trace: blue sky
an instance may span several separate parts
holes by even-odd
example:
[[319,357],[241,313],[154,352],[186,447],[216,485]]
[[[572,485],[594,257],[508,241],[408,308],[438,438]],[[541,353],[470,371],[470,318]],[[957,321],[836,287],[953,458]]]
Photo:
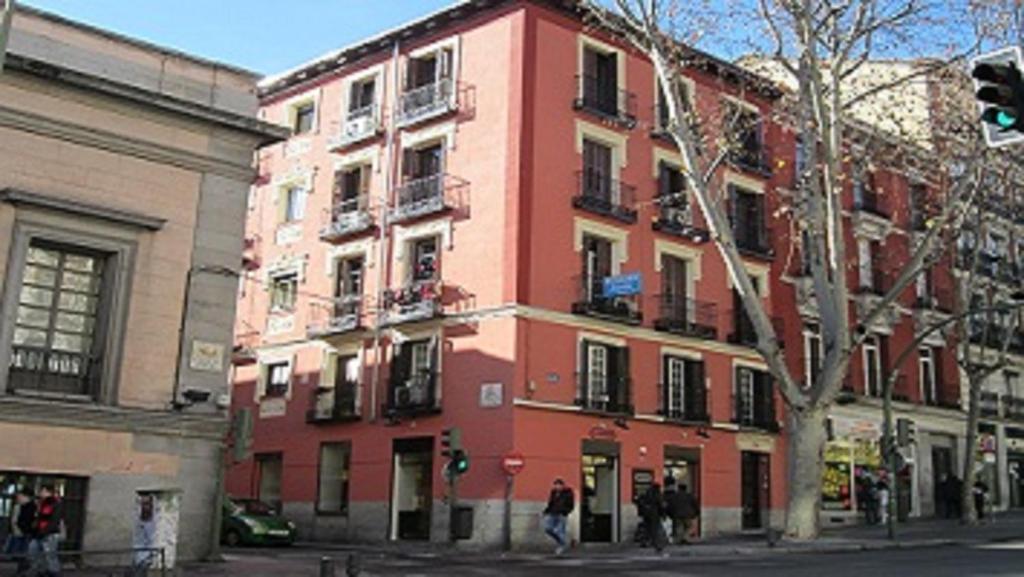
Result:
[[453,0],[110,0],[18,0],[24,4],[126,35],[266,74],[273,74],[307,61],[329,51],[451,4]]

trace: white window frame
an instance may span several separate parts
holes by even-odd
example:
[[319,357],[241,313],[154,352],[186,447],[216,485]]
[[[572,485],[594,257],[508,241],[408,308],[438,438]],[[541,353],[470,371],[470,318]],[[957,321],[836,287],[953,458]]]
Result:
[[[261,398],[289,398],[292,388],[293,362],[291,359],[280,359],[276,360],[264,362],[263,369],[260,373],[261,378],[260,389],[260,394]],[[268,395],[269,386],[281,383],[284,387],[284,392],[279,395]],[[283,374],[282,382],[279,383],[275,381],[275,374],[279,368]],[[282,376],[281,374],[277,374],[276,376]]]
[[[608,402],[608,357],[609,345],[599,342],[587,342],[587,363],[586,372],[587,393],[586,401],[591,402]],[[599,377],[599,386],[595,386],[594,376]],[[599,355],[594,354],[599,351]]]
[[[627,90],[627,70],[626,53],[622,49],[585,34],[580,33],[577,38],[577,75],[583,76],[585,69],[585,50],[592,50],[604,54],[614,54],[616,58],[617,95]],[[582,99],[582,84],[577,85],[577,97]]]
[[314,109],[313,116],[313,122],[309,131],[302,133],[293,133],[291,138],[305,138],[310,136],[319,132],[320,118],[320,89],[316,89],[309,92],[295,96],[285,102],[283,106],[288,129],[294,131],[296,127],[298,109],[311,103]]
[[[673,407],[679,414],[685,414],[686,404],[686,363],[695,361],[689,358],[671,354],[668,354],[663,357],[667,362],[667,372],[664,376],[666,400],[664,409],[669,413],[673,411]],[[672,400],[673,388],[678,388],[677,392],[678,398],[677,407],[674,407]],[[676,373],[678,370],[678,383],[673,383],[673,377]]]
[[812,362],[813,357],[812,353],[816,348],[819,364],[816,371],[820,373],[824,362],[824,352],[823,341],[821,337],[820,330],[816,331],[805,325],[803,330],[804,362],[805,379],[804,380],[804,387],[809,388],[812,383],[812,376],[815,371]]
[[930,397],[934,403],[938,399],[938,384],[936,381],[936,360],[934,350],[930,347],[920,347],[918,351],[919,361],[919,386],[922,402],[930,398],[926,389],[926,374],[930,379],[931,386]]
[[379,64],[345,78],[342,84],[340,123],[343,125],[348,122],[348,116],[350,111],[351,91],[353,86],[370,80],[374,81],[375,85],[373,105],[373,120],[379,124],[381,113],[386,79],[384,64]]
[[[268,294],[270,301],[270,309],[271,313],[294,313],[297,308],[298,302],[298,288],[301,281],[301,275],[298,271],[292,270],[282,270],[269,275],[269,281]],[[280,306],[274,302],[275,296],[276,285],[288,278],[294,278],[294,288],[292,292],[292,303],[290,307]]]
[[[694,116],[696,113],[696,82],[690,77],[684,75],[680,75],[676,78],[679,84],[685,87],[684,99],[688,108]],[[662,92],[658,75],[654,73],[653,77],[654,83],[654,99],[655,103],[654,126],[655,130],[663,131],[668,129],[661,125],[660,112]],[[692,122],[697,119],[691,119]]]
[[[871,397],[879,397],[882,393],[882,381],[884,377],[882,373],[881,360],[881,343],[879,339],[876,335],[871,335],[862,343],[863,353],[864,383],[864,395]],[[875,373],[877,378],[875,386],[876,390],[872,390],[870,379],[870,372],[872,353],[873,353]]]

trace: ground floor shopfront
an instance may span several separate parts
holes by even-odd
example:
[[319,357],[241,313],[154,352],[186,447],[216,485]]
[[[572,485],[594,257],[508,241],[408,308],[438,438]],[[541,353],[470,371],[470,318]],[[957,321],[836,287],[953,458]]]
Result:
[[991,421],[983,421],[980,427],[979,444],[975,457],[980,477],[989,487],[989,503],[993,510],[1000,511],[1012,509],[1024,509],[1024,423],[1010,423]]
[[[725,425],[691,426],[664,423],[653,417],[626,421],[584,414],[570,408],[520,401],[511,410],[515,430],[506,450],[470,449],[470,471],[458,480],[458,505],[472,511],[472,535],[466,540],[477,545],[499,547],[508,535],[515,547],[546,546],[550,542],[541,529],[542,513],[554,478],[561,478],[575,491],[576,507],[568,522],[570,538],[581,544],[631,542],[639,522],[634,499],[653,482],[664,483],[669,479],[695,493],[701,508],[699,531],[703,535],[757,531],[782,523],[784,459],[779,436]],[[252,457],[233,466],[227,487],[233,496],[256,497],[276,505],[297,524],[302,538],[325,541],[446,541],[449,537],[450,509],[441,446],[441,428],[427,417],[395,425],[356,423],[313,429],[302,439],[275,446],[258,440]],[[522,454],[526,466],[510,480],[500,466],[506,453]],[[487,432],[478,429],[462,428],[463,445]],[[497,414],[492,432],[507,430]]]
[[915,517],[944,516],[946,507],[940,489],[943,479],[961,475],[964,450],[964,417],[956,411],[927,407],[916,407],[897,402],[893,419],[908,418],[915,427],[914,443],[900,449],[905,467],[896,472],[894,483],[881,456],[880,445],[883,429],[883,419],[880,400],[864,398],[854,404],[836,407],[830,418],[831,435],[825,454],[826,467],[823,485],[822,518],[825,526],[860,522],[865,519],[862,484],[883,479],[893,488],[898,518],[903,519]]
[[[212,544],[211,530],[221,461],[221,440],[226,426],[223,417],[197,418],[186,422],[180,416],[75,406],[7,398],[0,406],[0,495],[0,542],[6,538],[14,496],[22,488],[37,493],[42,486],[51,485],[64,502],[67,540],[62,545],[67,550],[104,551],[123,550],[138,546],[169,546],[168,559],[194,560],[206,557]],[[147,526],[161,522],[160,543],[154,542]],[[156,515],[143,520],[146,509]],[[144,536],[139,530],[144,524],[147,528]]]

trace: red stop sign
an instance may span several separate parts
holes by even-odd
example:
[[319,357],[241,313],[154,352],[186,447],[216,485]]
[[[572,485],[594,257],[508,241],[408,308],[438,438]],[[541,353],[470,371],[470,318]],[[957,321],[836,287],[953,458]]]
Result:
[[525,460],[522,454],[515,452],[510,452],[504,456],[502,463],[502,467],[507,474],[511,476],[515,476],[521,472],[525,466]]

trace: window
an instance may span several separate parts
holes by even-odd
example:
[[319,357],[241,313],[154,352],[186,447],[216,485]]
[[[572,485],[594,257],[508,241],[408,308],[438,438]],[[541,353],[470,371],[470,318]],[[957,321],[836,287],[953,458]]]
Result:
[[763,194],[757,193],[734,186],[729,186],[730,200],[730,214],[733,232],[738,248],[745,251],[761,254],[765,254],[769,251],[766,224],[766,215]]
[[[739,344],[750,345],[756,344],[758,338],[757,333],[752,320],[747,312],[739,291],[733,288],[733,321],[735,324],[732,336],[731,342]],[[751,276],[750,280],[756,293],[762,295],[761,282],[759,277]]]
[[412,250],[410,251],[412,260],[410,269],[411,271],[411,280],[415,283],[436,280],[439,276],[439,265],[438,238],[434,236],[413,240],[412,243]]
[[910,207],[911,225],[914,230],[925,230],[929,216],[928,193],[926,185],[919,183],[912,183],[910,186],[910,198],[911,202]]
[[373,116],[376,94],[376,77],[370,77],[353,82],[350,86],[347,118],[350,120]]
[[108,256],[97,252],[33,240],[28,248],[14,323],[9,378],[10,389],[17,391],[35,391],[62,394],[96,396],[99,392],[101,369],[103,326],[106,315],[102,310],[106,299],[104,274]]
[[869,396],[880,396],[882,391],[882,381],[881,353],[878,337],[872,335],[866,339],[863,346],[865,385],[865,394]]
[[818,382],[821,372],[823,357],[823,345],[820,333],[820,328],[816,325],[807,325],[804,332],[805,378],[804,387],[809,387]]
[[577,404],[592,410],[621,413],[631,412],[629,394],[629,349],[584,339],[581,343],[581,359],[579,384],[577,394]]
[[919,381],[922,399],[927,404],[936,404],[938,399],[937,394],[936,372],[934,351],[931,348],[923,347],[919,349]]
[[583,58],[583,70],[581,78],[582,107],[611,116],[618,116],[619,112],[618,93],[618,67],[617,56],[615,52],[606,52],[599,50],[592,46],[584,47]]
[[353,257],[349,258],[338,260],[335,293],[335,297],[361,296],[363,292],[364,266],[364,259],[361,257]]
[[725,123],[726,131],[729,136],[729,151],[733,159],[740,164],[750,168],[759,169],[766,168],[763,156],[762,126],[761,115],[757,110],[733,101],[727,101]]
[[877,241],[870,241],[866,239],[858,239],[858,273],[861,290],[882,294],[886,291],[886,276],[880,266],[881,244]]
[[298,286],[298,273],[290,273],[271,278],[270,285],[270,302],[272,311],[283,311],[290,312],[294,310],[296,302]]
[[351,445],[347,442],[339,443],[324,443],[320,449],[317,512],[321,514],[331,514],[348,515]]
[[286,396],[290,387],[291,373],[291,363],[287,361],[266,364],[264,374],[264,396],[277,398]]
[[404,93],[400,96],[399,112],[400,122],[407,124],[429,118],[452,110],[455,104],[454,59],[454,47],[448,46],[409,59],[406,63],[405,86]]
[[306,134],[312,131],[315,125],[316,113],[316,107],[315,102],[309,101],[297,105],[294,109],[293,131],[296,136]]
[[669,418],[693,421],[706,421],[704,362],[671,355],[665,355],[663,359],[663,375],[664,381],[662,410],[664,415]]
[[360,165],[337,171],[335,175],[334,199],[340,213],[349,213],[361,210],[365,210],[369,192],[370,180],[373,171],[369,165]]
[[406,85],[408,91],[432,85],[452,78],[453,48],[447,47],[442,49],[410,59],[407,64]]
[[665,301],[672,305],[674,309],[682,309],[677,311],[681,320],[686,319],[688,280],[687,261],[679,257],[663,254],[661,258],[662,262],[662,289]]
[[279,453],[272,454],[261,454],[254,456],[257,465],[256,472],[258,476],[257,483],[257,499],[270,506],[276,511],[281,511],[281,491],[283,471],[283,456]]
[[687,226],[692,224],[691,212],[689,210],[685,178],[680,168],[674,165],[660,161],[659,166],[658,191],[658,201],[661,211],[661,217],[662,221],[679,226]]
[[583,171],[582,175],[583,185],[581,192],[583,196],[601,200],[611,204],[613,197],[612,169],[613,149],[607,145],[588,138],[584,138],[583,145]]
[[[668,99],[659,80],[657,94],[657,130],[662,131],[667,130],[670,124],[670,112],[668,104]],[[692,105],[693,97],[690,86],[681,78],[677,84],[679,93],[682,99],[683,109],[678,112],[688,117],[680,120],[693,121],[687,116],[692,114]]]
[[394,348],[391,367],[391,386],[389,390],[389,405],[394,410],[406,410],[431,409],[435,407],[438,354],[438,338],[429,338],[397,343]]
[[285,223],[297,222],[303,218],[305,213],[307,196],[307,189],[303,186],[294,185],[288,187],[285,191],[285,203],[283,219]]
[[586,301],[591,302],[601,299],[604,292],[603,287],[604,279],[612,275],[612,241],[586,233],[583,238],[583,289],[585,293]]
[[743,366],[738,366],[735,371],[734,412],[734,421],[740,425],[771,429],[776,428],[774,405],[773,384],[770,375],[766,372]]

